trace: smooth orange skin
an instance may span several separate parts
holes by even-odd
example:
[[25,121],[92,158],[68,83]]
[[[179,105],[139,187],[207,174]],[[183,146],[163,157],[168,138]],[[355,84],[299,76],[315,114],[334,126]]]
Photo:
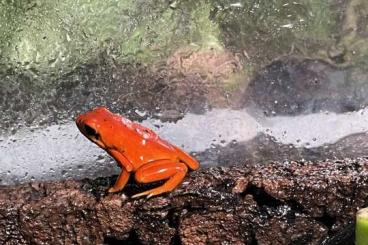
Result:
[[104,107],[100,107],[81,115],[76,119],[76,123],[80,131],[89,139],[105,150],[115,159],[122,169],[121,173],[113,187],[109,188],[108,192],[117,192],[123,189],[129,178],[131,173],[135,173],[135,180],[140,183],[148,183],[168,179],[162,186],[134,195],[133,197],[145,196],[149,197],[173,190],[180,184],[187,173],[188,169],[195,170],[199,168],[199,163],[188,154],[175,146],[162,139],[150,129],[111,112]]

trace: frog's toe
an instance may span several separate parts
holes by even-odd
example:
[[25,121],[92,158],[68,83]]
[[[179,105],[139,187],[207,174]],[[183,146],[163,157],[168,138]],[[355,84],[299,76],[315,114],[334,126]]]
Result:
[[147,195],[148,197],[149,194],[145,192],[141,192],[143,193],[139,193],[132,196],[132,198],[136,198],[141,197],[145,195]]
[[114,187],[109,187],[111,188],[108,188],[107,192],[110,193],[115,193],[120,191],[122,189],[118,189]]
[[153,196],[155,196],[161,194],[165,192],[166,192],[170,191],[159,187],[151,190],[149,190],[146,191],[133,195],[132,198],[136,198],[144,196],[148,197],[147,198],[147,199]]

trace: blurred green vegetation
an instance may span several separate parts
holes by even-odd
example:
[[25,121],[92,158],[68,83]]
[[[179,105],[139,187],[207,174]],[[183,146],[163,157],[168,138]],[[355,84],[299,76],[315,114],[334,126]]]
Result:
[[339,13],[332,10],[328,1],[322,0],[306,0],[300,1],[278,0],[260,1],[262,0],[248,1],[239,1],[230,5],[224,0],[217,0],[217,6],[212,13],[212,18],[216,20],[221,27],[222,37],[227,46],[233,47],[237,50],[243,50],[257,62],[267,63],[276,58],[297,51],[306,55],[312,55],[318,52],[321,47],[327,47],[335,42],[334,37],[334,33],[336,33],[337,20]]
[[[201,49],[212,48],[221,49],[225,48],[244,55],[248,60],[244,62],[246,70],[254,70],[248,66],[257,67],[262,66],[283,55],[294,54],[312,58],[329,59],[329,49],[341,50],[342,55],[346,55],[344,62],[354,63],[357,59],[362,62],[368,54],[367,25],[360,22],[368,17],[367,3],[363,0],[352,0],[348,2],[337,2],[330,0],[302,0],[297,2],[290,0],[250,0],[230,1],[224,0],[186,1],[182,0],[172,1],[163,0],[151,1],[82,0],[78,1],[66,0],[62,1],[44,0],[1,0],[0,5],[0,70],[9,69],[29,72],[34,75],[51,74],[58,76],[72,70],[76,67],[92,61],[104,52],[119,62],[137,62],[149,65],[166,58],[181,46],[192,46]],[[349,27],[355,28],[352,32]]]
[[64,73],[95,58],[103,51],[107,51],[112,58],[124,61],[149,63],[158,58],[167,56],[173,49],[191,42],[195,42],[199,45],[210,45],[219,46],[217,36],[219,32],[216,24],[211,22],[208,18],[210,7],[208,2],[198,3],[194,1],[185,5],[181,4],[175,7],[170,6],[166,1],[116,1],[112,0],[102,1],[98,0],[64,1],[30,1],[2,1],[0,6],[1,36],[0,40],[1,54],[0,62],[3,66],[31,71],[35,73]]

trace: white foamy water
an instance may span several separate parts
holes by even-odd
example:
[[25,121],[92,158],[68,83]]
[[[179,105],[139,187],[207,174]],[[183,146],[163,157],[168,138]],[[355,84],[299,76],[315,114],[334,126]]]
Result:
[[[293,144],[299,147],[316,147],[326,144],[331,144],[348,135],[367,131],[368,121],[368,110],[363,110],[346,114],[320,113],[290,117],[254,118],[245,110],[214,109],[203,115],[188,114],[181,120],[176,123],[165,123],[152,119],[147,120],[141,123],[153,129],[163,138],[189,151],[201,152],[215,145],[226,145],[233,141],[242,142],[252,140],[258,133],[264,133],[274,137],[281,144]],[[51,179],[92,177],[107,176],[119,170],[105,152],[82,136],[73,122],[58,126],[52,126],[32,131],[25,129],[9,136],[0,136],[0,174],[1,184],[10,184],[28,181],[34,179]]]

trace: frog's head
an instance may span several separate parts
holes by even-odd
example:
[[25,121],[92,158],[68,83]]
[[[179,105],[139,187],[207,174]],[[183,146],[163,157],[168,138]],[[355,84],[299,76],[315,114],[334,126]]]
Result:
[[103,107],[98,107],[93,110],[80,115],[76,120],[77,127],[78,127],[82,134],[86,136],[90,140],[95,143],[99,146],[104,149],[108,149],[111,143],[109,141],[111,134],[114,134],[114,122],[117,115],[114,114],[107,109]]

